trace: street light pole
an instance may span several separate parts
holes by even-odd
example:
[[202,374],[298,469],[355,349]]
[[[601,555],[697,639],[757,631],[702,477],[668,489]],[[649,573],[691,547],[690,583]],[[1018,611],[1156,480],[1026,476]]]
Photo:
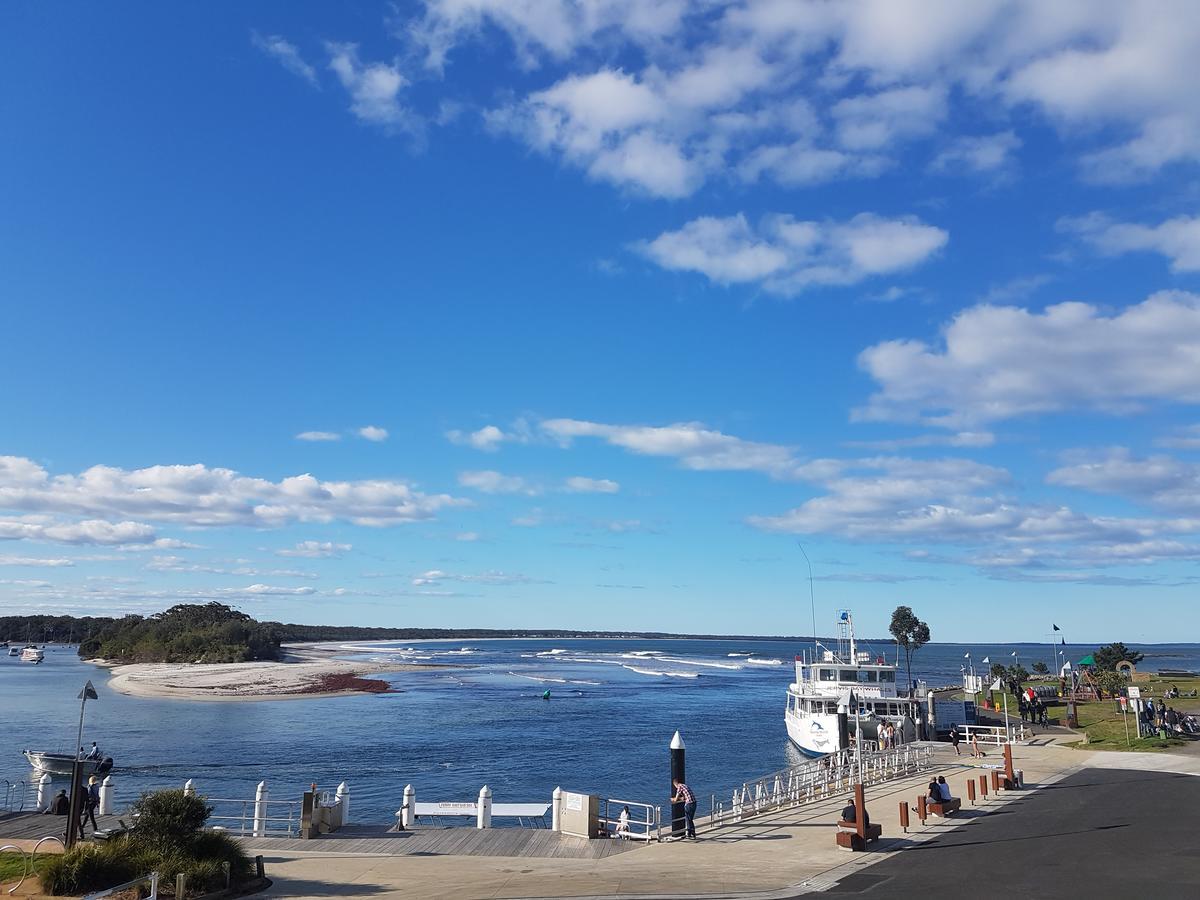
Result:
[[77,747],[72,769],[72,784],[64,843],[67,850],[73,847],[82,830],[81,818],[83,797],[83,760],[82,756],[83,740],[83,723],[87,699],[98,699],[97,692],[89,679],[78,696],[81,702]]

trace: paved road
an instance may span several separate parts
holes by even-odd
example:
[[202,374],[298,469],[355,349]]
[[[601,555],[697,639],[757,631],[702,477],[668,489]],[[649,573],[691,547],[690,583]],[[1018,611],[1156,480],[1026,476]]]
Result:
[[973,900],[1084,897],[1090,900],[1200,897],[1200,853],[1197,848],[1197,818],[1200,814],[1200,776],[1125,770],[1088,769],[1011,803],[1004,809],[961,826],[926,844],[918,845],[843,879],[827,893],[868,897],[929,897],[966,896]]

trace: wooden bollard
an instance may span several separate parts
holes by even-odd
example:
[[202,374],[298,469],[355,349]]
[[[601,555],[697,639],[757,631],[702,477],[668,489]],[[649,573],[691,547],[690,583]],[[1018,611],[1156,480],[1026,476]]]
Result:
[[906,801],[901,800],[899,804],[899,821],[904,833],[907,833],[910,822],[909,815],[909,807]]
[[988,793],[987,780],[985,775],[981,775],[978,777],[981,799],[987,799]]
[[1006,743],[1003,748],[1004,759],[1005,789],[1010,790],[1015,789],[1017,785],[1013,764],[1011,745]]
[[991,770],[991,789],[993,793],[997,794],[1001,791],[1000,774],[998,770]]
[[976,785],[974,779],[968,778],[966,783],[967,789],[967,795],[969,800],[972,805],[976,805]]
[[917,798],[917,814],[923,826],[926,824],[927,814],[927,805],[926,797],[923,795]]

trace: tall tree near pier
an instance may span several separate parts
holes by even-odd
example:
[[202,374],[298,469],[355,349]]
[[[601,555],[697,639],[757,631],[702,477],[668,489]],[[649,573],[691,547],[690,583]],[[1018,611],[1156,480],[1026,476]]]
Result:
[[889,631],[906,654],[908,696],[912,695],[911,660],[912,654],[930,641],[930,630],[928,624],[919,620],[910,607],[902,605],[897,607],[892,616]]

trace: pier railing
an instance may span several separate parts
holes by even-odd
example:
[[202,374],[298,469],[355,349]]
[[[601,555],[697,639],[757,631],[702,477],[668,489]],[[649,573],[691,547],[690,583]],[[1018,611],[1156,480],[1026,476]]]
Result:
[[214,809],[208,820],[209,828],[216,827],[239,836],[270,837],[293,837],[299,834],[300,801],[209,798],[204,801]]
[[894,749],[863,753],[859,758],[849,749],[745,782],[733,789],[728,803],[712,795],[708,826],[715,827],[741,821],[756,815],[819,801],[838,795],[858,784],[874,784],[919,774],[932,768],[932,752],[929,746],[905,745]]
[[3,811],[10,812],[21,812],[27,809],[35,809],[37,805],[37,785],[23,779],[15,781],[7,779],[0,779],[0,789],[3,793]]
[[[660,840],[661,832],[661,807],[634,801],[606,798],[601,801],[599,816],[601,824],[609,837],[643,841],[647,842]],[[628,817],[622,822],[622,813],[628,809]]]
[[989,726],[970,724],[962,725],[962,740],[970,744],[972,737],[976,738],[980,744],[999,747],[1006,743],[1022,743],[1031,735],[1023,722],[1011,722],[1007,729],[1003,726]]

